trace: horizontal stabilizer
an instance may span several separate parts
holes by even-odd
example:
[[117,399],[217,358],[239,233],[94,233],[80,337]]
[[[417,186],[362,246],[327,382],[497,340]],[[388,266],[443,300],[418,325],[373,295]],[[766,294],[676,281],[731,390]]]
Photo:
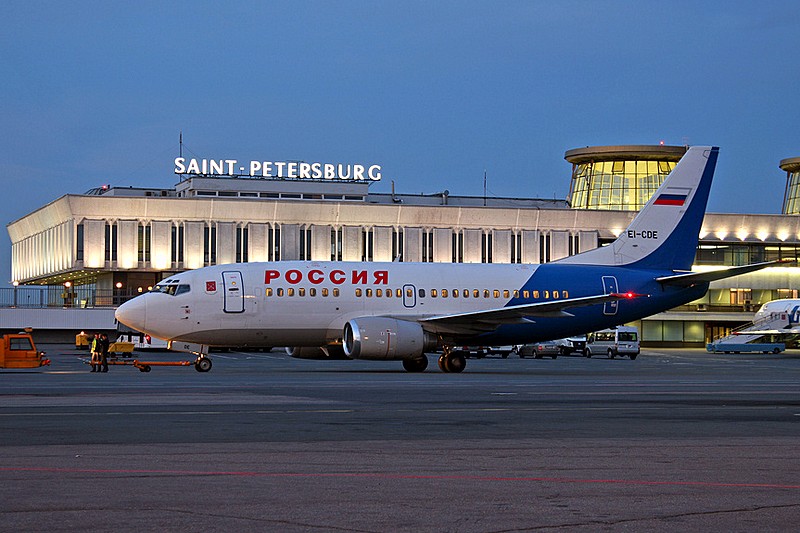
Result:
[[704,272],[689,272],[656,278],[656,281],[666,285],[672,285],[686,287],[701,283],[714,281],[748,273],[760,270],[769,266],[781,263],[784,261],[771,261],[710,271]]

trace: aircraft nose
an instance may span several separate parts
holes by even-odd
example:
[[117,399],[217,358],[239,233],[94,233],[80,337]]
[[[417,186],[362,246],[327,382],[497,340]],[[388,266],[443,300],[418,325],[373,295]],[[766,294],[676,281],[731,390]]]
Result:
[[115,317],[117,321],[139,331],[146,331],[146,295],[142,295],[134,298],[122,304],[115,312]]

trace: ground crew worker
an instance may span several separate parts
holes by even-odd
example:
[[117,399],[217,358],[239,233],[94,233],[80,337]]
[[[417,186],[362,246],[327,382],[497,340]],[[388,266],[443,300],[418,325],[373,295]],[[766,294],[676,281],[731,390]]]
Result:
[[96,372],[100,371],[99,363],[100,359],[100,334],[96,332],[92,339],[90,347],[91,351],[91,372]]
[[[108,372],[108,362],[109,340],[107,335],[103,332],[100,339],[100,347],[99,360],[98,371]],[[102,364],[102,370],[99,369]]]

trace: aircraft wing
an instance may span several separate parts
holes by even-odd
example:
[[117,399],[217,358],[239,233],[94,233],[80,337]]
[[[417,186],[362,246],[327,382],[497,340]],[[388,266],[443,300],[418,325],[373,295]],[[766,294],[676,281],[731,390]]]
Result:
[[609,294],[519,305],[472,312],[429,317],[418,320],[425,329],[432,332],[456,334],[472,334],[491,331],[503,324],[534,322],[536,317],[570,317],[575,316],[565,311],[568,309],[593,305],[609,302],[647,296],[633,293],[611,293]]
[[756,271],[766,267],[785,262],[784,260],[764,262],[704,272],[689,272],[656,278],[656,281],[668,285],[675,285],[687,287],[702,282],[710,282]]

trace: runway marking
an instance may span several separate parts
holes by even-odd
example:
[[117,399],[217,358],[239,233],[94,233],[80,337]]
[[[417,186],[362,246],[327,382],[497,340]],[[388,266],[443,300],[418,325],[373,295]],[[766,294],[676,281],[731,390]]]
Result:
[[708,487],[713,488],[752,488],[800,490],[799,484],[764,483],[742,483],[703,481],[639,480],[633,479],[574,478],[556,477],[447,475],[383,473],[323,472],[316,473],[284,472],[230,471],[165,470],[147,469],[100,469],[37,467],[0,467],[0,472],[38,472],[60,474],[121,474],[125,475],[138,474],[186,476],[241,477],[285,478],[339,478],[362,479],[405,480],[472,481],[495,482],[525,482],[579,484],[604,484],[648,486]]

